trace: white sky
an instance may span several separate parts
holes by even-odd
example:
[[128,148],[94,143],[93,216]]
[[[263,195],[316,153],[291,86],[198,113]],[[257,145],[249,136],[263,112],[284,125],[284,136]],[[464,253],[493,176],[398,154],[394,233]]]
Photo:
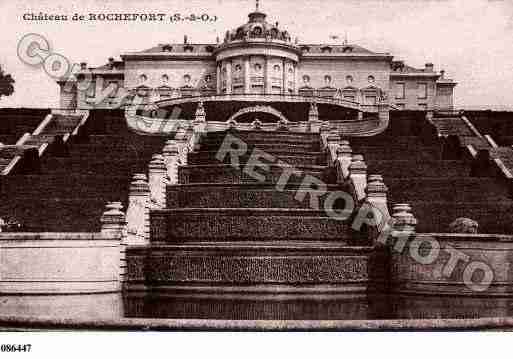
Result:
[[[513,108],[513,0],[268,0],[261,0],[261,8],[272,22],[277,21],[301,42],[330,43],[329,35],[339,35],[341,39],[348,33],[349,41],[379,52],[387,52],[413,66],[422,66],[427,62],[434,62],[436,70],[445,69],[448,76],[460,83],[456,88],[456,105],[460,107]],[[184,34],[188,34],[190,42],[214,42],[217,35],[223,38],[225,31],[246,22],[248,12],[254,10],[254,0],[84,0],[78,1],[28,0],[20,1],[0,0],[0,65],[16,79],[14,96],[0,98],[0,107],[50,107],[58,105],[58,87],[41,68],[32,68],[22,63],[16,56],[17,43],[26,33],[39,33],[48,39],[54,51],[77,63],[85,61],[92,66],[104,64],[110,56],[118,58],[121,53],[142,50],[160,43],[182,42]],[[70,22],[39,22],[23,21],[22,15],[29,12],[72,15],[77,12],[86,14],[92,12],[183,13],[208,13],[219,17],[216,23],[175,23]]]

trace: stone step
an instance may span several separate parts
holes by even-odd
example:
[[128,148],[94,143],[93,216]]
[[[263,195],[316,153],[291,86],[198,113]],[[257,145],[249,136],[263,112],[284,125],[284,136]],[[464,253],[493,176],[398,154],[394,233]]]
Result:
[[101,175],[51,174],[49,175],[43,174],[41,175],[28,175],[8,176],[2,177],[1,188],[1,193],[7,197],[12,198],[51,198],[55,197],[62,198],[84,197],[95,196],[104,196],[110,194],[126,193],[130,182],[130,177],[123,176]]
[[478,233],[497,234],[509,234],[513,232],[513,201],[500,201],[493,202],[489,201],[473,202],[421,201],[410,201],[413,212],[418,221],[417,228],[417,232],[436,232],[440,233],[448,232],[449,224],[457,218],[462,217],[471,218],[479,223]]
[[[291,153],[284,149],[283,151],[271,151],[266,153],[290,165],[326,165],[326,154],[319,152]],[[219,153],[216,151],[209,152],[203,151],[193,152],[188,155],[188,164],[194,165],[211,164],[221,163],[215,156]],[[247,155],[237,156],[240,163],[246,163],[251,156],[252,152],[248,151]],[[223,163],[228,164],[232,160],[232,156],[229,155],[224,157]]]
[[[167,187],[167,208],[296,208],[313,209],[316,205],[320,210],[327,208],[327,210],[339,209],[343,209],[345,205],[342,196],[334,193],[334,192],[343,190],[338,186],[329,186],[328,192],[314,191],[310,189],[297,186],[290,186],[285,190],[279,192],[274,184],[221,184],[217,185],[209,184],[204,184],[200,185],[176,185]],[[333,202],[324,203],[331,194],[330,201],[335,198],[339,198]]]
[[[312,176],[326,183],[334,183],[336,176],[333,169],[322,166],[302,166],[282,167],[275,165],[270,165],[268,169],[264,169],[259,166],[253,170],[260,174],[262,179],[254,177],[245,166],[232,167],[231,165],[221,165],[191,165],[179,167],[179,183],[183,184],[196,183],[245,183],[266,182],[277,183],[282,176],[287,177],[290,173],[290,177],[287,182],[297,183],[303,182],[306,176]],[[291,173],[296,170],[300,172],[292,174]]]
[[318,211],[299,209],[273,209],[269,208],[255,209],[227,208],[205,209],[171,209],[152,211],[150,217],[151,242],[220,241],[277,240],[332,240],[341,243],[352,239],[350,225],[347,221],[326,217],[324,211]]
[[368,146],[383,147],[388,148],[388,146],[406,146],[412,148],[419,146],[419,144],[426,145],[430,145],[434,146],[438,144],[438,139],[435,137],[424,138],[420,136],[394,136],[387,134],[381,134],[376,136],[368,137],[353,137],[345,139],[350,142],[350,145],[355,147],[360,146]]
[[123,135],[110,135],[92,134],[86,137],[89,144],[94,145],[101,145],[122,146],[128,144],[140,146],[144,145],[147,146],[154,146],[158,148],[163,148],[167,139],[164,137],[156,137],[140,136],[128,133]]
[[389,190],[389,198],[395,202],[408,202],[416,200],[458,202],[507,200],[509,197],[509,190],[506,184],[494,178],[410,178],[404,179],[394,178],[392,179],[385,176],[384,180]]
[[3,201],[0,204],[0,218],[14,218],[23,225],[22,230],[28,232],[98,232],[100,229],[100,218],[105,208],[106,201],[103,199],[90,198],[68,199],[49,199],[35,197],[30,199],[18,199]]
[[[280,142],[270,143],[261,143],[257,142],[251,143],[247,142],[247,152],[250,153],[253,151],[253,148],[257,148],[262,151],[269,152],[279,151],[291,153],[296,153],[315,152],[319,151],[319,145],[305,144],[279,143]],[[210,152],[217,152],[222,144],[223,143],[217,143],[211,144],[207,143],[203,143],[199,146],[201,151]],[[227,148],[234,148],[233,146]]]
[[406,160],[402,159],[396,160],[383,160],[369,159],[365,158],[365,161],[368,167],[368,173],[372,173],[381,174],[388,178],[400,178],[423,177],[465,177],[470,175],[471,167],[466,161],[457,160],[429,161]]
[[442,149],[434,146],[418,146],[415,148],[409,148],[391,145],[386,147],[370,146],[357,146],[353,147],[353,153],[363,154],[366,160],[396,160],[400,159],[405,160],[413,160],[424,161],[428,160],[433,161],[442,159]]
[[205,139],[206,141],[215,140],[222,142],[227,133],[231,135],[239,138],[245,140],[249,140],[253,141],[260,140],[267,140],[271,142],[280,141],[289,141],[298,142],[305,141],[309,142],[314,141],[319,141],[319,134],[305,133],[301,133],[282,131],[230,131],[228,132],[224,131],[222,132],[209,132]]
[[[331,293],[342,292],[365,292],[370,279],[372,247],[364,246],[347,246],[341,241],[287,241],[204,242],[184,243],[177,244],[165,243],[154,243],[147,248],[127,247],[127,262],[128,266],[127,281],[131,283],[144,283],[153,287],[178,286],[199,286],[207,284],[213,291],[218,286],[237,286],[239,293],[243,293],[246,286],[258,286],[260,291],[274,292],[280,285],[285,285],[288,289],[280,293],[297,293],[304,289],[312,293],[318,290],[326,290],[328,285]],[[320,309],[315,305],[309,309]]]
[[148,160],[128,159],[124,157],[94,157],[55,157],[43,158],[41,165],[41,172],[47,174],[53,173],[80,174],[97,174],[101,175],[108,174],[115,176],[127,176],[131,177],[134,173],[147,172],[148,168]]

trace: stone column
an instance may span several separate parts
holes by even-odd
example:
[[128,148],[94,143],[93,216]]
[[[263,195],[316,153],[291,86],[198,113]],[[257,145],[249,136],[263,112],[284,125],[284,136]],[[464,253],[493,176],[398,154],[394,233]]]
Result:
[[394,224],[393,226],[394,232],[400,232],[412,234],[415,234],[417,221],[415,217],[414,217],[412,213],[412,209],[410,205],[405,203],[400,204],[394,204],[392,211],[392,216],[394,220]]
[[352,156],[352,161],[349,167],[349,177],[354,187],[355,194],[358,201],[365,199],[365,190],[367,186],[367,167],[365,163],[362,155],[356,154]]
[[373,206],[377,211],[374,218],[376,219],[378,225],[378,229],[381,230],[388,221],[390,217],[387,204],[387,195],[388,189],[383,180],[383,177],[380,175],[368,175],[368,181],[366,190],[367,196],[367,202]]
[[339,183],[343,183],[349,176],[349,168],[352,161],[352,149],[350,146],[348,141],[342,141],[340,145],[337,149],[337,178]]
[[189,139],[187,133],[177,133],[175,137],[175,142],[178,148],[179,154],[180,164],[183,165],[187,165],[188,160],[187,160],[189,149],[188,145]]
[[266,57],[265,62],[264,74],[265,78],[264,80],[265,86],[265,94],[270,94],[272,93],[272,89],[271,70],[271,65],[268,57],[267,59]]
[[126,241],[127,237],[126,228],[127,224],[125,215],[122,210],[123,208],[121,202],[108,202],[105,211],[102,215],[100,220],[101,224],[101,233],[121,239],[120,240],[120,261],[119,265],[120,271],[120,282],[125,281],[127,269],[126,258]]
[[178,167],[180,163],[178,146],[176,144],[174,140],[168,140],[163,150],[163,154],[165,166],[166,167],[167,175],[170,184],[178,184]]
[[247,94],[251,93],[251,89],[250,72],[250,57],[248,56],[244,58],[244,93]]
[[226,65],[225,64],[226,68],[226,94],[231,94],[232,92],[232,65],[231,60],[227,60],[225,61]]
[[327,140],[328,162],[328,166],[332,167],[333,166],[335,165],[335,162],[337,158],[337,150],[339,146],[339,144],[341,140],[340,136],[336,133],[330,133],[327,137],[326,142]]
[[128,205],[126,219],[127,217],[127,245],[145,245],[149,244],[149,209],[150,195],[149,186],[145,174],[135,174],[131,183],[129,191]]
[[154,154],[149,164],[148,182],[150,191],[150,199],[151,207],[161,209],[166,207],[166,202],[165,204],[166,196],[167,172],[163,156],[159,154]]
[[222,74],[221,70],[221,66],[219,63],[217,66],[216,72],[217,94],[221,94],[222,92],[222,81],[221,74]]
[[101,233],[109,235],[121,239],[123,238],[125,232],[126,220],[125,215],[122,211],[123,206],[122,206],[121,202],[109,202],[106,204],[106,208],[100,219],[101,225]]
[[294,92],[297,96],[299,93],[299,80],[300,82],[299,75],[299,64],[295,64],[294,67]]
[[310,132],[314,133],[318,133],[320,130],[320,123],[317,105],[315,103],[311,103],[308,115],[308,120]]
[[286,61],[284,60],[282,60],[282,94],[288,94],[288,73],[286,70]]
[[411,237],[415,236],[416,230],[417,219],[413,216],[411,206],[403,203],[404,204],[395,204],[393,207],[393,212],[392,216],[394,220],[393,227],[392,231],[390,235],[395,241],[394,246],[392,253],[402,253]]

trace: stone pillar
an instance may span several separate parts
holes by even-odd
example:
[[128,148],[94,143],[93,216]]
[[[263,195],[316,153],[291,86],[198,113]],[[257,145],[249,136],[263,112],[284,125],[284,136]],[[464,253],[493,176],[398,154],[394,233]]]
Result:
[[187,133],[177,133],[175,137],[175,142],[177,146],[179,153],[180,164],[182,165],[186,165],[188,161],[187,158],[189,150],[188,144],[189,140]]
[[330,166],[331,167],[335,165],[335,162],[337,158],[337,150],[339,146],[339,144],[341,140],[340,136],[336,133],[330,133],[327,137],[326,142],[327,140],[327,144],[328,166]]
[[149,215],[150,195],[149,186],[145,174],[135,174],[131,183],[129,191],[128,205],[126,219],[127,217],[127,245],[145,245],[149,244]]
[[232,92],[232,65],[231,60],[226,60],[226,76],[225,81],[226,79],[226,94],[231,94]]
[[250,94],[251,92],[250,70],[250,58],[249,56],[244,58],[244,93],[246,94]]
[[294,92],[297,96],[299,93],[299,80],[300,82],[299,75],[299,68],[298,64],[295,64],[294,69]]
[[339,183],[343,183],[349,176],[349,168],[352,161],[352,149],[350,146],[348,141],[342,141],[337,149],[337,178]]
[[320,123],[317,105],[315,103],[311,103],[308,115],[308,120],[310,132],[314,133],[318,133],[320,130]]
[[282,62],[282,94],[288,94],[288,73],[286,70],[286,62],[284,59]]
[[178,184],[178,167],[180,163],[178,146],[176,144],[174,140],[168,140],[163,150],[163,156],[168,178],[170,184]]
[[151,207],[161,209],[166,207],[165,198],[166,200],[166,194],[167,174],[167,170],[164,162],[164,158],[161,154],[153,155],[152,159],[149,164],[148,182],[150,191],[150,199]]
[[383,180],[383,177],[380,175],[368,175],[368,181],[366,190],[367,196],[367,202],[373,206],[378,212],[374,217],[378,223],[378,229],[381,230],[388,221],[390,217],[387,204],[387,195],[388,189]]
[[355,194],[358,201],[365,199],[365,192],[367,185],[367,167],[365,163],[362,155],[356,154],[352,156],[352,161],[349,167],[349,177],[354,187]]
[[123,238],[125,232],[126,220],[125,215],[122,211],[123,206],[122,206],[121,202],[109,202],[106,204],[106,208],[100,219],[101,225],[101,233],[109,235],[121,239]]
[[417,221],[415,217],[413,216],[411,206],[403,203],[404,204],[394,204],[392,212],[393,212],[392,216],[394,220],[393,229],[391,234],[393,238],[399,239],[403,239],[400,244],[402,248],[397,248],[397,242],[395,246],[399,252],[403,248],[406,243],[405,240],[406,240],[416,233],[416,227]]
[[120,282],[125,281],[127,269],[126,258],[127,223],[125,215],[122,210],[123,208],[121,202],[108,202],[105,211],[102,215],[100,220],[101,224],[101,233],[115,237],[120,239],[120,264],[119,262],[120,270]]
[[195,118],[193,122],[193,132],[201,138],[202,136],[206,131],[207,124],[206,119],[206,112],[204,108],[203,102],[199,102],[195,113]]
[[271,70],[271,65],[268,57],[267,59],[266,57],[265,62],[264,74],[265,78],[264,80],[265,86],[265,94],[270,94],[272,93],[272,89]]
[[222,79],[221,65],[219,64],[217,65],[216,74],[216,82],[217,86],[216,88],[217,94],[221,94],[222,92]]

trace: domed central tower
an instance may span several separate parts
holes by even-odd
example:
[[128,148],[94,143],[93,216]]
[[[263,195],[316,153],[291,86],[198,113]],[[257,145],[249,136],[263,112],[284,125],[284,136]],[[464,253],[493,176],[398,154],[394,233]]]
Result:
[[279,28],[278,23],[273,24],[266,21],[267,15],[259,11],[257,2],[257,9],[248,15],[249,21],[233,30],[226,32],[224,42],[218,46],[214,52],[217,64],[218,92],[228,94],[292,94],[297,92],[297,67],[301,50],[291,42],[291,37],[289,33]]

